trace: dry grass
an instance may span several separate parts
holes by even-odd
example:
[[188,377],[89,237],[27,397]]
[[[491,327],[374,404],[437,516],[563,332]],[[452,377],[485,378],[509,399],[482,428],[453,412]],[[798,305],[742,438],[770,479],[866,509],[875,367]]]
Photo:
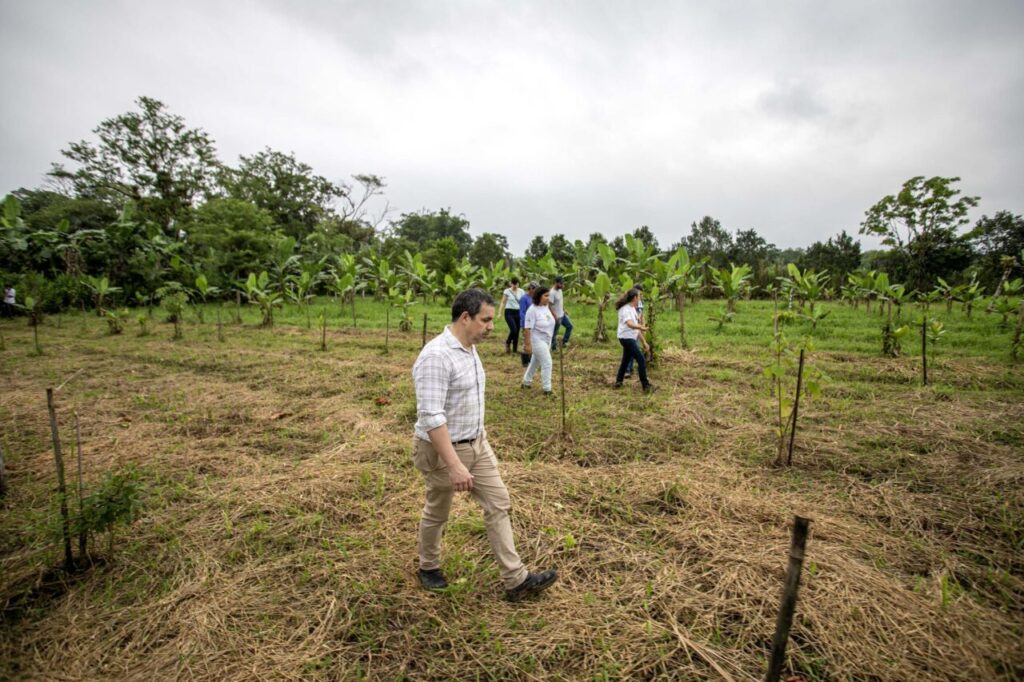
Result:
[[[316,352],[316,333],[231,329],[223,346],[211,337],[177,344],[158,338],[109,338],[65,329],[49,333],[46,357],[25,358],[26,331],[8,330],[0,405],[11,484],[0,541],[0,678],[389,679],[760,679],[766,664],[794,512],[814,519],[790,652],[791,668],[812,679],[904,680],[1017,679],[1024,675],[1024,464],[1021,390],[939,391],[900,384],[894,363],[824,359],[833,374],[847,373],[826,399],[808,406],[793,470],[769,468],[774,449],[766,387],[757,379],[759,359],[669,351],[654,376],[662,391],[649,399],[634,388],[609,391],[615,349],[579,347],[567,358],[571,438],[559,437],[559,402],[519,391],[519,360],[500,355],[500,338],[487,346],[489,432],[512,495],[518,548],[532,567],[558,567],[562,580],[539,601],[504,603],[479,512],[469,499],[457,499],[446,539],[446,569],[454,584],[445,595],[424,594],[414,579],[415,533],[423,488],[409,457],[414,401],[408,372],[419,346],[416,334],[396,339],[389,355],[378,354],[372,332],[332,333],[327,354]],[[80,371],[58,394],[65,435],[73,411],[82,417],[87,481],[128,462],[143,466],[150,493],[145,517],[120,536],[106,562],[57,584],[59,552],[42,528],[51,512],[52,465],[42,391]],[[943,360],[965,387],[1005,373],[977,362]]]

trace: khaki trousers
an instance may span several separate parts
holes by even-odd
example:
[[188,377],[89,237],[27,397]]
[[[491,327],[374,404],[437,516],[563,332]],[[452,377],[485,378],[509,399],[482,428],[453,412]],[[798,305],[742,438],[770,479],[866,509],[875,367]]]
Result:
[[[527,570],[516,551],[509,517],[510,497],[498,470],[496,457],[484,435],[471,443],[453,445],[459,458],[474,477],[474,485],[471,493],[482,508],[487,535],[506,590],[520,585],[527,576]],[[430,442],[415,437],[413,463],[423,475],[426,486],[426,500],[419,527],[419,566],[423,571],[440,568],[442,531],[449,515],[453,494],[447,466],[439,456]]]

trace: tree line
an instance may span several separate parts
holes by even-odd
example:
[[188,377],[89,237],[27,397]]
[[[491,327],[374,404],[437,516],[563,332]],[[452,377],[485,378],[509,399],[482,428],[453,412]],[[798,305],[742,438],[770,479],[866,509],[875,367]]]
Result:
[[912,291],[930,291],[940,278],[951,285],[975,282],[991,290],[1019,272],[1024,248],[1024,218],[1002,210],[969,226],[967,212],[978,204],[978,197],[961,195],[956,177],[915,177],[868,209],[858,232],[881,237],[884,249],[866,252],[846,230],[803,249],[780,249],[750,228],[731,232],[710,215],[700,219],[675,243],[661,246],[647,225],[611,238],[595,231],[584,241],[558,234],[534,236],[522,257],[512,256],[506,236],[489,231],[472,237],[468,219],[447,209],[390,215],[384,177],[361,173],[346,181],[330,181],[291,154],[266,148],[229,165],[219,160],[213,139],[153,98],[139,97],[136,110],[102,121],[93,131],[95,138],[71,143],[61,151],[65,161],[52,164],[45,187],[15,190],[5,199],[0,224],[0,276],[54,311],[94,300],[100,282],[123,302],[150,300],[183,290],[196,291],[199,278],[213,299],[243,288],[249,276],[265,272],[270,286],[304,278],[309,293],[325,293],[346,269],[355,277],[376,272],[358,285],[360,291],[389,296],[387,270],[400,267],[417,271],[416,291],[444,292],[449,282],[480,284],[494,277],[467,277],[470,272],[530,273],[541,262],[554,273],[594,278],[604,245],[622,263],[637,258],[632,241],[666,262],[682,247],[703,273],[708,294],[713,293],[713,272],[741,265],[748,268],[749,295],[768,294],[793,262],[802,270],[829,273],[836,292],[854,272],[883,271]]

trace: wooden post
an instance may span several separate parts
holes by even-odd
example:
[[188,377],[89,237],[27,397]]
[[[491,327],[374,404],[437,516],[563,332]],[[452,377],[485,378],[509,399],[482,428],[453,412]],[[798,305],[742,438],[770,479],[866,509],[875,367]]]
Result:
[[387,353],[389,352],[389,344],[390,322],[390,314],[391,304],[389,300],[386,303],[386,332],[384,352]]
[[427,334],[428,314],[424,313],[423,317],[422,338],[421,348],[425,346]]
[[71,543],[69,514],[67,502],[65,476],[53,396],[53,388],[46,389],[48,411],[58,479],[58,489],[61,515],[62,519],[62,529],[65,557],[65,570],[71,572],[74,566]]
[[236,299],[235,324],[242,324],[241,313],[241,303],[240,301],[241,297],[241,293],[238,291],[236,291]]
[[924,316],[922,322],[921,334],[922,354],[922,361],[923,383],[924,387],[928,385],[927,360],[927,316]]
[[8,487],[3,452],[3,447],[0,443],[0,499],[4,498],[7,492]]
[[560,343],[558,344],[559,352],[560,380],[561,396],[561,432],[563,439],[566,435],[566,403],[565,398],[564,365],[564,344]]
[[218,300],[217,309],[217,334],[219,342],[224,342],[225,338],[224,337],[222,324],[221,311],[222,305]]
[[326,337],[327,317],[326,306],[322,310],[321,337],[321,351],[326,351]]
[[810,520],[795,515],[785,584],[778,613],[769,666],[764,682],[778,682],[785,659],[785,653],[796,604],[808,530]]
[[787,466],[791,465],[797,424],[798,412],[800,396],[802,388],[802,376],[804,368],[805,358],[805,349],[801,348],[799,358],[797,378],[796,393],[794,399],[792,418],[792,423],[790,431],[790,439],[788,449]]
[[76,448],[78,475],[79,525],[79,554],[80,560],[87,556],[87,532],[84,521],[84,496],[81,435],[79,417],[76,411],[74,414],[76,437]]

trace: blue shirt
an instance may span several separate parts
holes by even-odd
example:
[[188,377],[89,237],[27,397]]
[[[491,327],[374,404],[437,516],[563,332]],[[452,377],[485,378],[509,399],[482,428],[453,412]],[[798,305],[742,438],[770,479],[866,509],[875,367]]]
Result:
[[520,311],[520,326],[525,328],[525,318],[527,310],[532,306],[532,298],[528,293],[524,293],[519,300],[520,306],[519,313]]

